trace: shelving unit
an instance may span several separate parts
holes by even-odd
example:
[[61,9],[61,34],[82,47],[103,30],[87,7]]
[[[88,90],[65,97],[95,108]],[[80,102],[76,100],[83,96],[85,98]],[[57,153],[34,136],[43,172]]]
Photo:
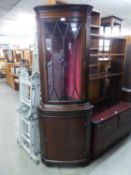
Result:
[[[89,85],[89,98],[91,101],[97,99],[102,97],[100,94],[100,90],[98,91],[97,89],[98,94],[95,95],[97,96],[92,96],[93,92],[92,94],[91,91],[95,92],[96,87],[98,88],[99,85],[99,89],[106,88],[105,91],[109,91],[107,90],[111,88],[109,87],[113,85],[111,83],[112,81],[116,82],[112,79],[119,76],[119,81],[123,80],[122,79],[123,73],[123,68],[125,53],[125,39],[112,39],[111,37],[109,48],[107,48],[105,49],[103,45],[103,49],[99,50],[99,52],[94,54],[91,53],[90,56],[90,63],[89,68],[90,72],[89,77],[90,82]],[[91,81],[94,80],[98,80],[100,81],[93,82]],[[118,90],[119,91],[121,91],[121,85]],[[120,82],[119,84],[121,84]]]
[[[91,38],[90,51],[89,72],[89,79],[88,92],[89,100],[94,103],[96,101],[100,101],[97,99],[103,99],[104,96],[108,97],[110,93],[111,86],[113,81],[115,86],[115,80],[118,84],[118,80],[115,79],[119,78],[121,82],[121,80],[123,75],[123,66],[125,54],[125,49],[126,39],[122,37],[112,37],[101,35],[100,34],[100,26],[101,24],[100,13],[96,11],[93,11],[91,17]],[[100,93],[102,88],[105,93]],[[118,90],[119,92],[121,89],[121,85]],[[120,82],[119,85],[121,84]]]
[[126,39],[122,37],[112,37],[101,35],[99,33],[100,25],[98,28],[98,23],[100,15],[98,14],[92,15],[93,24],[97,26],[97,32],[91,29],[91,40],[90,53],[89,76],[88,95],[91,103],[94,104],[94,114],[92,117],[92,125],[91,134],[92,132],[91,141],[91,154],[93,159],[98,157],[112,146],[121,139],[127,135],[128,135],[131,130],[131,106],[128,102],[122,101],[122,91],[121,91],[123,76],[123,68],[125,56],[126,43]]

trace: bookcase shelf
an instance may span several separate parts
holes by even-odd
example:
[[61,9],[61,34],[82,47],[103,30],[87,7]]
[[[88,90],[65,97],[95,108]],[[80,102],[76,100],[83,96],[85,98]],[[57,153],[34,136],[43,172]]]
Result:
[[91,29],[95,29],[93,28],[99,29],[101,27],[98,25],[91,25]]
[[115,77],[123,75],[123,73],[99,73],[95,74],[90,74],[89,77],[90,82],[92,80],[103,79],[108,78]]
[[96,54],[90,54],[91,57],[114,57],[125,56],[125,53],[100,53]]
[[91,51],[98,50],[100,49],[96,47],[97,48],[93,47],[95,48],[90,48]]
[[117,37],[113,36],[108,36],[97,34],[91,33],[90,37],[91,36],[92,38],[105,39],[109,40],[107,39],[112,40],[114,39],[117,40],[115,39],[120,40],[125,40],[125,41],[127,40],[123,37],[119,37],[115,36]]

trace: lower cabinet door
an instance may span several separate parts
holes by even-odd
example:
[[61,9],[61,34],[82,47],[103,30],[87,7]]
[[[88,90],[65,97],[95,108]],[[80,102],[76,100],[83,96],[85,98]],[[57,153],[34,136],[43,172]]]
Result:
[[131,127],[131,109],[129,108],[128,110],[124,111],[119,114],[119,128],[122,129],[129,127]]
[[95,158],[99,157],[99,156],[113,145],[129,134],[131,131],[131,109],[130,107],[125,110],[125,109],[122,110],[124,111],[116,114],[118,115],[113,116],[109,119],[104,121],[99,122],[101,123],[93,122],[92,123],[92,141],[91,139],[92,146],[91,144],[92,152],[92,157]]
[[115,116],[107,120],[102,122],[99,124],[93,124],[92,127],[92,152],[93,158],[97,157],[107,149],[114,141],[114,135],[117,131],[118,123],[118,117],[116,114]]

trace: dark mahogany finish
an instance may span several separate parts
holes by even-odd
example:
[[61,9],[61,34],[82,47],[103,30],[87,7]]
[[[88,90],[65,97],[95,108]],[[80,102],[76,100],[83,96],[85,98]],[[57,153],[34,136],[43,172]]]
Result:
[[97,113],[96,115],[92,116],[92,138],[91,136],[92,148],[91,146],[92,152],[91,150],[92,158],[94,159],[98,157],[116,143],[131,132],[131,106],[128,102],[122,101],[115,105],[106,109],[101,112]]
[[42,100],[41,105],[38,110],[40,129],[40,136],[42,160],[49,165],[79,165],[86,164],[90,159],[90,121],[92,110],[92,106],[88,102],[88,62],[89,58],[90,36],[90,18],[92,7],[87,5],[53,5],[49,6],[44,6],[36,7],[35,10],[37,15],[38,33],[39,59],[40,67],[41,89],[41,94]]
[[90,104],[84,104],[86,105],[81,105],[81,107],[70,105],[70,108],[68,107],[64,109],[60,110],[60,106],[55,108],[48,108],[46,109],[41,106],[38,111],[39,115],[40,124],[41,142],[41,146],[42,160],[47,164],[58,164],[71,165],[76,164],[74,165],[87,164],[90,160],[90,120],[92,112],[91,113],[91,109],[92,107],[88,105]]

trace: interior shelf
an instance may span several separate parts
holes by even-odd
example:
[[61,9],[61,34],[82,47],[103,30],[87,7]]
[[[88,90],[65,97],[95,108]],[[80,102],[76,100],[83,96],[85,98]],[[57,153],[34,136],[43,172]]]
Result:
[[90,68],[97,67],[98,67],[98,64],[90,64],[89,66]]
[[100,49],[96,47],[95,49],[95,47],[93,48],[93,47],[89,49],[91,50],[98,50]]
[[125,53],[116,53],[118,54],[114,53],[106,53],[108,54],[104,53],[105,54],[100,53],[98,54],[90,54],[91,57],[105,57],[118,56],[125,56]]
[[93,25],[92,23],[91,28],[98,28],[99,30],[100,26],[98,25]]
[[119,37],[121,36],[117,37],[113,36],[108,36],[102,35],[91,33],[91,37],[97,38],[100,39],[105,39],[110,40],[114,39],[125,40],[123,39],[127,40],[123,37]]
[[119,76],[123,75],[123,73],[108,73],[102,72],[104,73],[90,74],[89,77],[90,82],[91,80],[95,80],[107,78]]

